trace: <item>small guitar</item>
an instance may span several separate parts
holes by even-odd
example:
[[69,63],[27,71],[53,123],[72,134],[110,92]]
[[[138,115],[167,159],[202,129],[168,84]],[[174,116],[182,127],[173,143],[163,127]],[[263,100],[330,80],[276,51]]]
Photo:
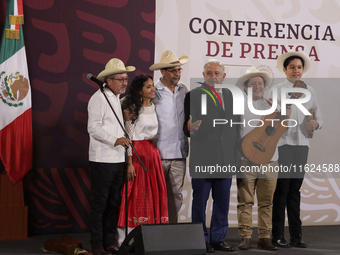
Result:
[[[309,111],[311,114],[312,115],[308,115],[307,120],[308,121],[313,120],[311,119],[315,119],[315,114],[314,109],[309,109]],[[314,130],[307,130],[307,138],[313,138]]]
[[[282,113],[277,111],[262,118],[265,120],[268,119],[277,119],[273,123],[270,121],[264,121],[264,125],[260,127],[255,128],[244,137],[241,141],[241,154],[244,158],[253,163],[258,164],[265,164],[269,162],[272,158],[275,152],[277,144],[280,138],[283,134],[289,127],[284,127],[281,123],[286,117],[280,114]],[[303,81],[299,80],[295,82],[293,87],[297,88],[298,87],[307,89],[307,85]],[[304,93],[290,93],[290,99],[300,98]]]

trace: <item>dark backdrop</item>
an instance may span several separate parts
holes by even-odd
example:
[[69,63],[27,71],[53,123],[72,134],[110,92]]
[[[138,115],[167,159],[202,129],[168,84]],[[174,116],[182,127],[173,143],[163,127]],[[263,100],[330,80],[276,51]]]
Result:
[[[137,71],[129,77],[144,73],[152,75],[148,68],[153,64],[154,55],[155,25],[155,0],[55,0],[24,0],[24,36],[32,91],[34,166],[24,179],[25,201],[29,208],[29,234],[42,234],[87,231],[90,193],[90,172],[88,164],[87,104],[90,97],[98,88],[96,84],[86,79],[88,73],[96,75],[103,70],[108,60],[114,57],[119,58],[128,65],[136,66]],[[0,31],[3,31],[7,1],[1,0],[0,5]]]

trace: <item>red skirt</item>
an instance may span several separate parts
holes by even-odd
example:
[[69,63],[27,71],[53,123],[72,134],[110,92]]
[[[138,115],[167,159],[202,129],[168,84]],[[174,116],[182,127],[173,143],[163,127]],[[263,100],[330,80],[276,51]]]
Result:
[[[133,228],[141,224],[150,224],[169,223],[167,196],[167,190],[160,155],[158,150],[154,145],[152,140],[145,140],[141,141],[133,141],[133,144],[137,152],[147,171],[147,172],[144,171],[133,150],[132,161],[134,168],[135,166],[136,175],[134,180],[128,183],[128,226]],[[123,187],[121,192],[122,198],[119,215],[118,226],[125,227],[125,190],[126,186],[124,181]]]

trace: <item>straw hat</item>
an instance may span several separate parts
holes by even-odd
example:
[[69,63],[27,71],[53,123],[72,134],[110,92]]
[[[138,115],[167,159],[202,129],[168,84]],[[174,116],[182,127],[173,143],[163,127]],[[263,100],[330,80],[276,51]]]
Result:
[[285,60],[290,57],[292,56],[296,56],[301,57],[304,61],[304,68],[303,73],[307,72],[311,65],[311,61],[309,57],[306,53],[302,52],[294,51],[291,50],[281,55],[277,58],[277,67],[279,71],[283,74],[285,74],[285,72],[283,70],[284,66],[283,65]]
[[120,60],[116,58],[112,58],[114,59],[109,60],[105,67],[105,70],[104,70],[98,74],[97,78],[100,79],[104,79],[104,78],[114,74],[119,74],[123,73],[132,72],[136,69],[134,66],[129,66],[125,67],[124,63]]
[[261,77],[266,81],[264,86],[267,87],[270,82],[271,77],[269,73],[265,71],[260,71],[256,68],[254,67],[250,67],[246,72],[246,73],[237,80],[236,85],[237,86],[243,91],[244,87],[244,82],[253,77]]
[[150,66],[149,70],[152,71],[159,70],[165,68],[169,68],[179,66],[186,64],[189,60],[189,58],[188,57],[184,55],[179,58],[173,52],[169,50],[165,50],[162,54],[161,56],[160,63],[156,63],[151,66]]

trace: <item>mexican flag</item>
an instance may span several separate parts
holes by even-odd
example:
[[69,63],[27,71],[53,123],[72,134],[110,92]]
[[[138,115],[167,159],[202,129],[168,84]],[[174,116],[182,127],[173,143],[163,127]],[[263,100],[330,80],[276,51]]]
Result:
[[23,7],[22,0],[8,0],[7,7],[6,20],[0,47],[0,158],[6,170],[11,181],[14,184],[21,180],[32,167],[32,121],[31,98],[31,89],[29,80],[22,26],[23,22]]

